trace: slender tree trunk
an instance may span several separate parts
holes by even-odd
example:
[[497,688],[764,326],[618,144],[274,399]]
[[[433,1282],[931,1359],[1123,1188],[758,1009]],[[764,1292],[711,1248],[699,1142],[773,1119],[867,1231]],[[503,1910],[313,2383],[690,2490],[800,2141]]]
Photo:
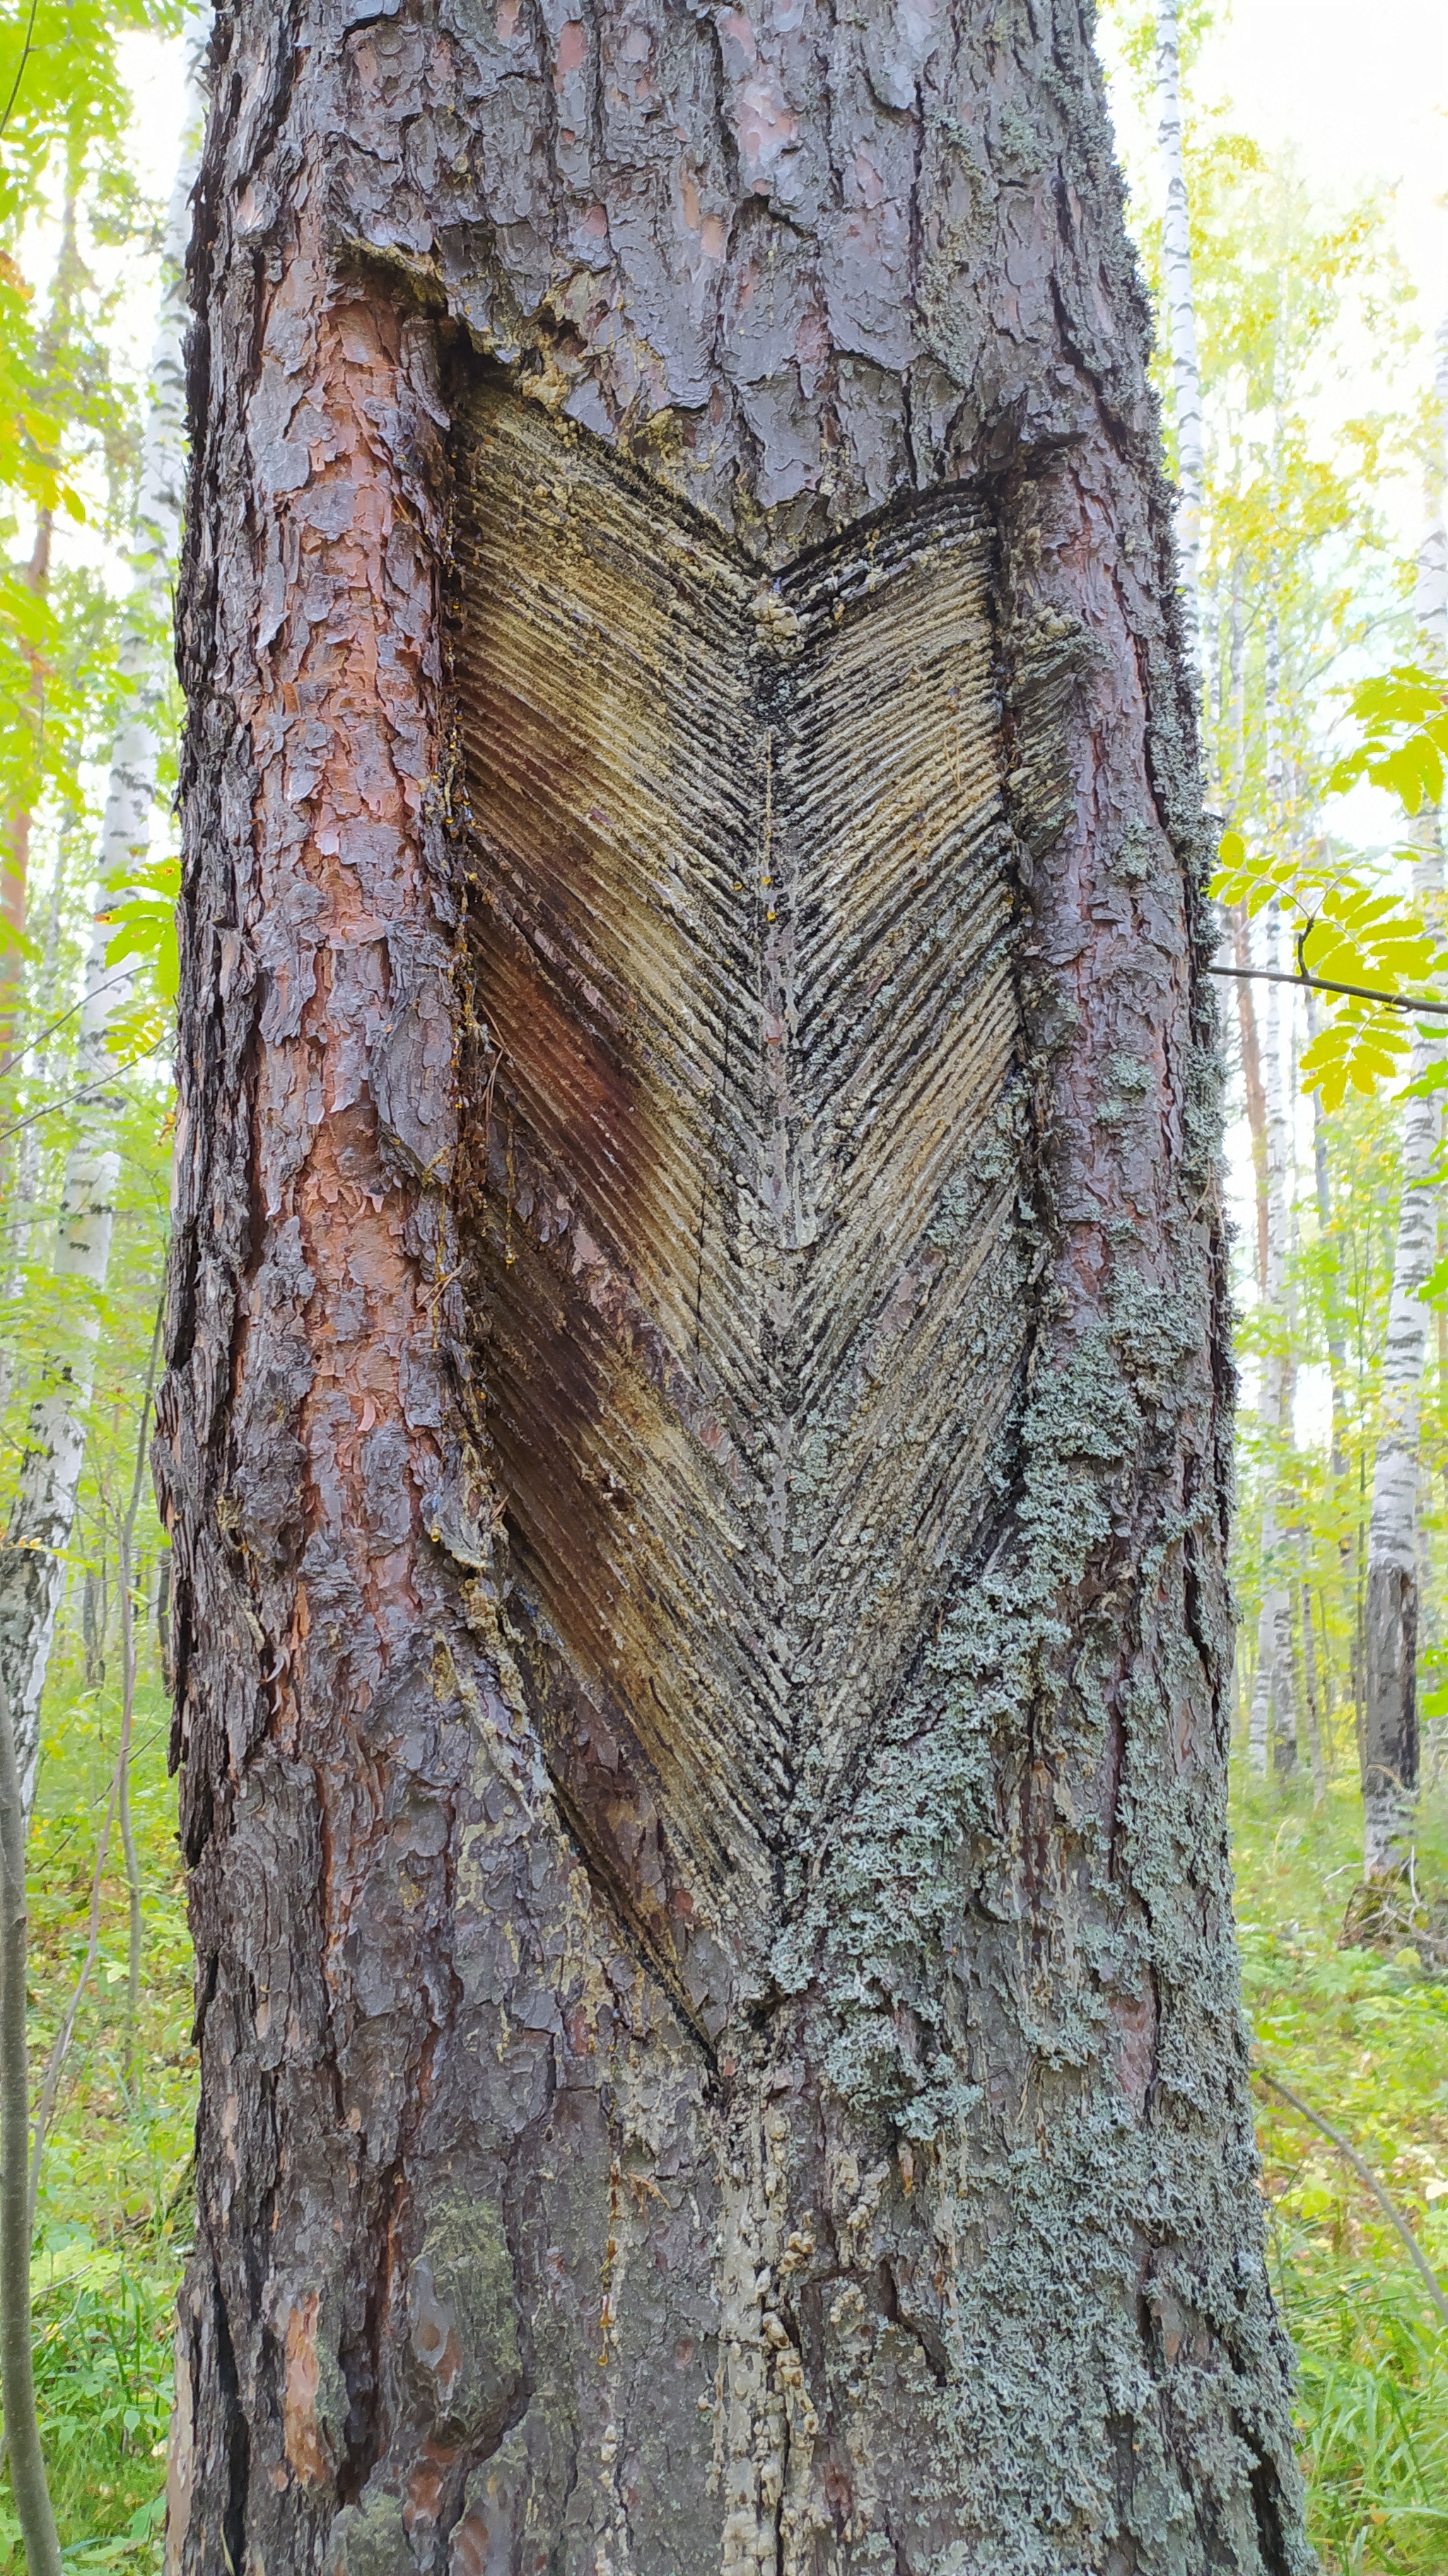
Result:
[[1183,156],[1177,0],[1156,0],[1156,69],[1160,148],[1165,186],[1162,247],[1172,356],[1178,492],[1176,535],[1188,663],[1195,667],[1200,649],[1200,547],[1204,471],[1203,426],[1190,239],[1190,211]]
[[157,1562],[155,1617],[157,1650],[163,1686],[169,1692],[174,1683],[171,1625],[171,1600],[172,1562],[169,1550],[163,1549]]
[[[1365,1599],[1364,1818],[1364,1873],[1370,1879],[1402,1867],[1411,1835],[1418,1776],[1416,1653],[1418,1606],[1416,1543],[1419,1396],[1429,1315],[1418,1294],[1433,1265],[1436,1233],[1434,1193],[1427,1183],[1436,1137],[1436,1100],[1431,1096],[1406,1101],[1402,1120],[1401,1199],[1383,1369],[1380,1423],[1374,1466]],[[1422,1073],[1437,1043],[1420,1040],[1414,1051],[1414,1072]]]
[[[1401,1191],[1369,1529],[1365,1627],[1364,1876],[1370,1880],[1403,1867],[1410,1846],[1420,1767],[1416,1667],[1420,1612],[1417,1521],[1421,1384],[1426,1356],[1428,1312],[1418,1295],[1436,1255],[1438,1193],[1430,1178],[1438,1142],[1438,1094],[1405,1100],[1402,1120]],[[1419,556],[1416,599],[1422,652],[1432,668],[1448,668],[1444,626],[1448,615],[1448,558],[1443,525],[1442,429],[1428,485],[1427,529]],[[1441,922],[1443,905],[1441,815],[1435,806],[1414,818],[1418,890],[1427,918]],[[1419,1034],[1411,1062],[1415,1081],[1443,1060],[1442,1040]],[[1439,332],[1438,399],[1448,419],[1448,331]]]
[[[29,798],[8,813],[0,840],[0,1075],[12,1069],[22,1048],[20,1009],[20,941],[27,930],[30,852],[34,815]],[[56,414],[63,419],[69,409],[71,344],[77,304],[84,277],[77,236],[77,197],[73,176],[64,201],[49,312],[40,345],[41,373]],[[55,527],[53,507],[38,508],[31,554],[24,577],[32,596],[45,601],[50,589]],[[39,743],[45,719],[46,670],[38,655],[32,655],[30,684],[24,709],[16,711],[23,726]],[[10,1162],[8,1144],[0,1141],[0,1179]]]
[[[1258,1287],[1264,1299],[1267,1293],[1269,1224],[1267,1114],[1255,1007],[1250,983],[1242,979],[1236,986],[1244,1092],[1256,1189]],[[1230,916],[1234,961],[1242,970],[1250,969],[1252,953],[1250,928],[1244,903],[1233,907]]]
[[[1261,1421],[1266,1438],[1266,1471],[1261,1544],[1263,1592],[1259,1619],[1258,1670],[1249,1735],[1249,1761],[1254,1771],[1264,1777],[1270,1757],[1278,1773],[1290,1773],[1296,1760],[1296,1718],[1291,1666],[1290,1496],[1282,1480],[1282,1456],[1292,1443],[1295,1381],[1293,1284],[1289,1260],[1290,1213],[1289,1172],[1292,1159],[1291,1100],[1282,1065],[1281,984],[1268,984],[1264,1072],[1267,1245],[1263,1313],[1268,1345],[1263,1364]],[[1279,622],[1275,604],[1268,616],[1264,674],[1264,721],[1268,826],[1278,834],[1288,829],[1281,734]],[[1266,968],[1274,975],[1291,963],[1282,955],[1280,906],[1274,899],[1261,915]]]
[[128,1976],[123,2060],[125,2085],[133,2104],[138,2099],[140,2072],[138,2046],[143,1931],[141,1875],[130,1807],[130,1788],[137,1661],[134,1608],[134,1557],[136,1528],[147,1455],[151,1411],[159,1354],[162,1315],[158,1310],[137,1426],[135,1469],[127,1508],[118,1530],[118,1563],[122,1660],[122,1709],[117,1761],[117,1813],[128,1892]]
[[104,1569],[99,1576],[94,1568],[87,1568],[83,1583],[81,1624],[87,1687],[93,1690],[103,1686],[105,1675],[105,1652],[107,1623],[107,1607]]
[[118,662],[130,695],[114,743],[99,857],[99,883],[77,1057],[80,1095],[76,1132],[62,1184],[55,1268],[81,1291],[67,1315],[66,1347],[41,1371],[0,1567],[0,1672],[10,1696],[25,1813],[33,1803],[39,1748],[39,1712],[55,1625],[66,1582],[66,1560],[85,1448],[85,1419],[100,1331],[100,1299],[108,1273],[119,1157],[113,1138],[118,1107],[109,1034],[133,987],[129,972],[106,961],[112,931],[106,909],[147,854],[155,799],[165,678],[159,649],[179,539],[185,407],[182,355],[187,311],[182,260],[195,155],[195,140],[182,154],[168,225],[162,309],[154,351],[133,550],[133,584]]
[[[0,862],[0,1075],[15,1069],[22,1048],[20,1003],[22,946],[27,924],[30,849],[33,815],[29,802],[13,808],[6,819]],[[34,597],[45,598],[49,588],[54,532],[54,511],[46,506],[38,511],[35,536],[23,579]],[[21,719],[32,732],[39,729],[44,701],[44,674],[37,662],[32,662],[29,701]],[[10,1159],[8,1144],[0,1144],[0,1178],[4,1175]]]
[[[1332,1430],[1329,1468],[1335,1480],[1345,1474],[1347,1427],[1347,1349],[1342,1320],[1342,1299],[1339,1249],[1334,1225],[1328,1121],[1319,1089],[1313,1093],[1314,1184],[1320,1241],[1324,1256],[1324,1319],[1329,1368]],[[1318,1013],[1314,994],[1309,989],[1304,995],[1309,1041],[1314,1042],[1318,1032]]]
[[[40,1122],[33,1121],[23,1128],[16,1147],[8,1205],[5,1209],[8,1271],[4,1289],[12,1301],[22,1296],[22,1264],[31,1256],[38,1205],[42,1130]],[[61,820],[55,869],[51,883],[35,989],[48,997],[56,992],[60,929],[68,851],[75,827],[74,810],[67,810]],[[35,1094],[44,1099],[53,1032],[45,1023],[23,1060]],[[10,1352],[0,1352],[0,1409],[8,1399],[12,1362]]]
[[[1239,1023],[1245,1099],[1251,1141],[1256,1200],[1258,1288],[1265,1298],[1267,1281],[1268,1219],[1266,1107],[1261,1075],[1256,1013],[1250,981],[1240,980],[1235,987]],[[1245,696],[1243,567],[1240,555],[1233,561],[1229,611],[1228,679],[1231,717],[1231,813],[1234,817],[1242,806],[1245,778]],[[1244,902],[1232,908],[1230,919],[1234,962],[1241,969],[1249,968],[1252,962],[1251,929]]]
[[219,22],[196,259],[195,458],[180,633],[189,707],[177,1222],[157,1460],[176,1557],[177,1722],[202,2056],[196,2246],[181,2299],[168,2549],[173,2570],[939,2570],[1304,2570],[1284,2348],[1269,2305],[1233,1963],[1225,1821],[1227,1286],[1212,1159],[1216,1082],[1197,766],[1137,295],[1083,15],[684,11],[657,0],[569,17],[418,2],[402,20],[242,1]]
[[13,1729],[3,1683],[0,1679],[0,2401],[3,2405],[11,2487],[30,2576],[60,2576],[61,2556],[44,2464],[34,2390],[30,2282],[31,2227],[27,2186],[29,2079],[26,2029],[27,1921],[23,1827]]
[[[1291,1438],[1292,1370],[1288,1312],[1287,1247],[1288,1228],[1287,1195],[1288,1131],[1282,1074],[1279,983],[1266,986],[1264,1084],[1268,1222],[1263,1317],[1267,1341],[1262,1363],[1259,1420],[1263,1437],[1263,1496],[1260,1549],[1262,1580],[1256,1670],[1249,1720],[1248,1753],[1250,1771],[1265,1779],[1274,1750],[1288,1742],[1288,1713],[1292,1705],[1290,1589],[1281,1466],[1282,1446]],[[1280,965],[1280,910],[1274,901],[1263,914],[1265,964],[1274,973]]]
[[1328,1784],[1316,1646],[1312,1617],[1308,1551],[1305,1533],[1298,1532],[1299,1579],[1298,1594],[1304,1690],[1304,1708],[1313,1790],[1313,1809],[1320,1809],[1325,1803]]

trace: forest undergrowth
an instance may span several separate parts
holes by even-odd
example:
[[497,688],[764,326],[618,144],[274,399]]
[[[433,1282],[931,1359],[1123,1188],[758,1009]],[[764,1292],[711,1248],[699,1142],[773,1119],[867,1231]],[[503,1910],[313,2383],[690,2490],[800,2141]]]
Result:
[[[71,2568],[159,2566],[166,2442],[172,2395],[172,2311],[189,2234],[196,2065],[192,2039],[192,1959],[175,1825],[175,1789],[165,1770],[170,1709],[156,1677],[138,1689],[130,1798],[143,1890],[143,1969],[135,2052],[127,2049],[128,1897],[119,1837],[114,1832],[101,1882],[100,1934],[44,2155],[37,2200],[32,2284],[37,2395],[60,2537]],[[58,1659],[47,1701],[42,1785],[29,1843],[30,2061],[37,2089],[87,1955],[93,1875],[114,1772],[120,1716],[120,1687],[85,1688],[83,1667]],[[24,2567],[7,2477],[0,2487],[0,2569]]]
[[[1297,2351],[1310,2532],[1330,2576],[1432,2576],[1448,2563],[1448,2335],[1406,2250],[1341,2147],[1259,2079],[1257,2110],[1273,2289]],[[1257,2064],[1346,2139],[1377,2177],[1448,2292],[1448,1976],[1399,1930],[1377,1947],[1340,1946],[1345,1910],[1361,1875],[1361,1809],[1356,1780],[1339,1782],[1315,1815],[1307,1782],[1285,1792],[1236,1776],[1232,1818],[1245,2003]],[[1420,1920],[1436,1918],[1448,1885],[1448,1804],[1440,1791],[1424,1802],[1417,1870]]]
[[[126,2084],[127,1893],[118,1844],[102,1877],[100,1939],[44,2164],[37,2208],[34,2289],[38,2392],[62,2543],[69,2568],[158,2568],[171,2382],[171,2313],[190,2234],[194,2067],[190,1949],[166,1755],[168,1713],[154,1673],[138,1691],[132,1801],[144,1889],[144,1963],[134,2085]],[[1245,1998],[1257,2064],[1345,2137],[1382,2183],[1442,2284],[1448,2285],[1448,1980],[1429,1935],[1419,1948],[1389,1929],[1381,1947],[1339,1946],[1345,1909],[1361,1868],[1357,1781],[1340,1780],[1315,1814],[1308,1784],[1250,1784],[1237,1773],[1233,1813]],[[1262,2082],[1257,2103],[1274,2288],[1297,2349],[1310,2526],[1328,2576],[1430,2576],[1448,2562],[1448,2336],[1402,2243],[1340,2148]],[[92,1880],[121,1720],[117,1688],[86,1689],[79,1653],[58,1656],[48,1700],[42,1795],[31,1837],[31,2052],[37,2083],[86,1956]],[[1448,1799],[1438,1790],[1425,1802],[1419,1851],[1420,1927],[1448,1897]],[[23,2566],[7,2480],[0,2483],[0,2571]]]

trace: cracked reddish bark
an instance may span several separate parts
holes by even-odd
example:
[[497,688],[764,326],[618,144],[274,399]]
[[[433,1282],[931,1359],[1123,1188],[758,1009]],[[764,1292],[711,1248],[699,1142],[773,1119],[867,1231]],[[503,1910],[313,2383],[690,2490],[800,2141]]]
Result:
[[189,702],[177,1227],[157,1466],[176,1553],[177,1730],[202,2052],[196,2249],[182,2294],[168,2551],[174,2568],[511,2569],[1303,2570],[1284,2351],[1266,2292],[1230,1924],[1224,1818],[1228,1389],[1201,825],[1143,337],[1095,74],[1077,7],[537,10],[441,0],[369,8],[223,10],[195,242],[194,469],[179,647]]

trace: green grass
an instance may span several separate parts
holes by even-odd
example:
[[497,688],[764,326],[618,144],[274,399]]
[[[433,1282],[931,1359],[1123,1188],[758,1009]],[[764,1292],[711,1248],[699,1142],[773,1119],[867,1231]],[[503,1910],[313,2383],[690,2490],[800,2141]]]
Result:
[[[172,2314],[190,2223],[190,2176],[196,2073],[191,2041],[191,1962],[175,1828],[175,1791],[165,1774],[167,1715],[154,1682],[137,1696],[132,1806],[143,1884],[144,1949],[138,2085],[129,2093],[123,2075],[128,1913],[118,1836],[103,1881],[101,1939],[43,2166],[33,2268],[37,2392],[61,2542],[71,2568],[149,2570],[159,2563],[158,2542],[172,2376]],[[86,1950],[91,1880],[115,1757],[120,1715],[116,1691],[89,1693],[62,1667],[48,1696],[45,1758],[29,1853],[31,2060],[37,2086]],[[0,2570],[24,2564],[7,2479],[0,2487]]]
[[[105,1879],[101,1949],[47,2155],[38,2214],[35,2281],[38,2386],[62,2544],[74,2569],[156,2567],[171,2375],[171,2312],[188,2238],[195,2063],[190,2041],[191,1971],[160,1690],[148,1685],[137,1708],[134,1811],[146,1893],[140,2084],[133,2099],[123,2082],[126,1908],[118,1849]],[[1448,2337],[1378,2207],[1329,2140],[1265,2091],[1258,2102],[1274,2286],[1300,2357],[1300,2404],[1313,2536],[1329,2576],[1433,2576],[1448,2565]],[[1391,1957],[1336,1946],[1358,1856],[1359,1808],[1347,1783],[1314,1818],[1304,1789],[1248,1791],[1238,1783],[1233,1818],[1247,2006],[1261,2061],[1347,2135],[1385,2183],[1442,2279],[1448,2284],[1448,1977],[1424,1973],[1411,1949]],[[86,1693],[63,1667],[51,1692],[42,1797],[31,1840],[31,2052],[37,2081],[84,1952],[91,1875],[115,1752],[118,1712],[114,1692]],[[1424,1816],[1420,1888],[1448,1892],[1448,1813]],[[0,2482],[0,2571],[22,2563],[7,2482]]]
[[[1448,2335],[1391,2227],[1340,2151],[1297,2113],[1259,2088],[1259,2118],[1274,2286],[1297,2350],[1312,2537],[1333,2576],[1436,2576],[1448,2563]],[[1410,1947],[1390,1955],[1337,1945],[1359,1859],[1360,1809],[1354,1788],[1342,1783],[1316,1818],[1303,1791],[1237,1793],[1233,1819],[1246,2004],[1261,2062],[1348,2138],[1386,2187],[1448,2291],[1448,1979],[1424,1972]],[[1424,1814],[1418,1884],[1425,1895],[1448,1888],[1448,1820],[1436,1805]]]

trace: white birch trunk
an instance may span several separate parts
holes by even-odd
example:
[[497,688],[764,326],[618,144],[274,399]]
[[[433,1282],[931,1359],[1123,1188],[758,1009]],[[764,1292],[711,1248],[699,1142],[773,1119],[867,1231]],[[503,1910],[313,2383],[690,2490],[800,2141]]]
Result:
[[24,1812],[32,1809],[39,1749],[39,1711],[55,1624],[66,1581],[66,1560],[84,1457],[85,1429],[111,1244],[119,1156],[114,1143],[117,1103],[107,1032],[132,995],[132,976],[105,960],[111,928],[99,915],[148,853],[158,770],[171,578],[179,541],[185,450],[184,338],[188,317],[184,272],[188,203],[200,137],[199,71],[210,13],[197,10],[187,24],[188,106],[165,243],[161,307],[153,359],[132,556],[132,582],[119,661],[130,694],[115,738],[99,852],[97,914],[86,969],[86,993],[78,1051],[80,1119],[62,1185],[55,1269],[78,1286],[66,1350],[43,1367],[0,1566],[0,1667],[12,1711]]
[[[1291,1367],[1286,1334],[1288,1138],[1281,1056],[1280,984],[1266,984],[1263,1084],[1266,1104],[1267,1244],[1264,1314],[1270,1340],[1263,1361],[1259,1416],[1267,1454],[1261,1536],[1262,1593],[1259,1617],[1257,1665],[1249,1717],[1248,1766],[1255,1777],[1266,1778],[1271,1747],[1292,1723],[1289,1568],[1277,1460],[1282,1439],[1291,1433]],[[1274,901],[1264,915],[1263,965],[1274,974],[1281,968],[1279,908]]]
[[[1416,1529],[1420,1393],[1429,1315],[1418,1294],[1436,1257],[1436,1193],[1425,1186],[1437,1138],[1437,1103],[1431,1096],[1405,1101],[1402,1134],[1401,1194],[1368,1538],[1364,1795],[1364,1872],[1371,1879],[1400,1867],[1411,1832],[1418,1771],[1416,1696],[1417,1566]],[[1438,1040],[1418,1041],[1411,1064],[1416,1077],[1442,1052]]]
[[[1436,1259],[1439,1194],[1429,1179],[1439,1135],[1438,1094],[1404,1101],[1399,1214],[1368,1541],[1364,1790],[1364,1872],[1366,1879],[1392,1874],[1405,1863],[1411,1842],[1420,1771],[1416,1679],[1419,1594],[1418,1490],[1420,1397],[1430,1317],[1418,1294]],[[1442,421],[1448,417],[1448,323],[1439,328],[1435,388],[1440,408],[1440,439],[1427,487],[1427,524],[1419,555],[1415,598],[1423,659],[1440,672],[1448,663],[1448,560],[1443,519],[1444,463]],[[1429,919],[1442,919],[1441,813],[1431,807],[1414,820],[1419,899]],[[1442,1040],[1420,1034],[1411,1059],[1414,1079],[1442,1060]]]
[[1304,1700],[1314,1812],[1320,1810],[1326,1802],[1328,1782],[1315,1639],[1312,1621],[1309,1547],[1306,1531],[1299,1528],[1297,1535],[1298,1609],[1300,1629]]
[[1426,530],[1418,553],[1414,603],[1425,659],[1434,670],[1448,669],[1448,537],[1444,521],[1444,493],[1448,472],[1448,362],[1448,321],[1446,317],[1437,328],[1434,390],[1438,409],[1438,438],[1426,485]]
[[1194,672],[1198,664],[1200,619],[1200,538],[1203,482],[1203,427],[1190,242],[1189,207],[1183,160],[1177,0],[1158,0],[1156,19],[1156,69],[1160,148],[1165,184],[1163,255],[1173,372],[1178,494],[1176,525],[1179,570],[1188,661]]

